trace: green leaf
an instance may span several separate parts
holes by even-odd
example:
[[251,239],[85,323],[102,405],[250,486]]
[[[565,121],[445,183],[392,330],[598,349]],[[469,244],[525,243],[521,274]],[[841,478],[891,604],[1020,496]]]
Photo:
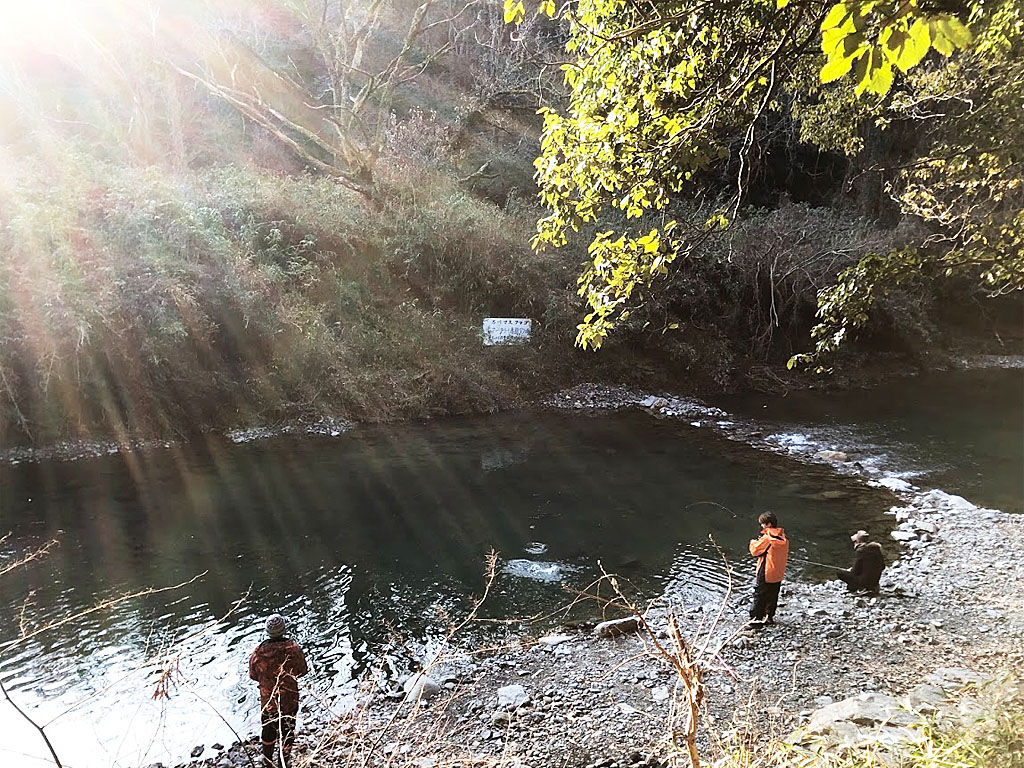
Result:
[[844,21],[851,15],[851,8],[844,2],[840,2],[833,6],[821,24],[821,29],[824,33],[827,30],[838,28],[843,25]]
[[883,97],[890,89],[893,83],[894,77],[892,67],[889,62],[880,59],[870,74],[867,89],[871,92]]
[[946,38],[950,40],[956,47],[962,49],[967,47],[973,41],[973,36],[969,28],[967,27],[955,17],[950,15],[943,15],[939,21],[939,26]]
[[853,65],[855,57],[846,57],[835,53],[829,57],[820,72],[820,82],[827,83],[833,82],[843,77],[849,72]]
[[853,69],[856,82],[855,91],[855,95],[860,96],[866,89],[869,81],[871,60],[873,56],[873,52],[869,50],[864,54],[856,58]]
[[921,61],[930,48],[931,44],[929,25],[924,19],[917,18],[902,41],[902,44],[895,48],[895,56],[892,60],[902,72],[907,72]]
[[944,56],[948,56],[952,54],[955,49],[953,42],[945,35],[938,19],[934,19],[929,22],[929,26],[932,43],[932,47]]

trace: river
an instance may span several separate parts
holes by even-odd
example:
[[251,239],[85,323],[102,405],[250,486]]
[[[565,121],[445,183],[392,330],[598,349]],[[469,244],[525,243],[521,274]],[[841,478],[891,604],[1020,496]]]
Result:
[[[53,539],[59,543],[47,556],[0,578],[1,643],[68,616],[69,621],[18,644],[2,646],[0,677],[13,698],[46,727],[66,766],[99,766],[181,762],[196,745],[226,744],[255,730],[257,696],[244,671],[248,654],[261,637],[263,617],[276,610],[288,616],[311,661],[307,700],[322,712],[345,707],[357,678],[372,674],[396,680],[429,657],[449,625],[467,612],[484,585],[483,563],[490,549],[499,552],[499,573],[483,616],[522,619],[559,610],[599,573],[599,563],[623,575],[646,594],[656,595],[671,579],[690,600],[714,600],[723,592],[727,569],[707,538],[711,535],[743,579],[750,578],[743,553],[760,511],[774,509],[790,532],[796,557],[829,563],[849,559],[848,533],[862,526],[884,534],[891,497],[887,491],[727,439],[714,432],[632,411],[570,414],[535,412],[352,429],[335,437],[285,436],[239,444],[224,439],[79,460],[0,465],[0,530],[11,532],[0,550],[9,560]],[[922,482],[934,475],[972,498],[972,490],[1012,508],[1022,494],[1004,465],[1023,467],[1021,372],[1007,372],[993,391],[977,389],[989,373],[939,379],[926,390],[940,399],[960,391],[931,417],[912,415],[935,405],[912,380],[887,386],[914,393],[894,409],[892,392],[727,399],[717,404],[766,425],[780,441],[813,438],[863,450],[863,460],[901,465]],[[39,766],[46,753],[39,738],[6,703],[0,703],[0,765]],[[936,451],[935,420],[957,420],[961,450]],[[102,600],[185,582],[183,586],[75,617]],[[537,634],[558,621],[558,615],[512,628]],[[824,572],[794,563],[788,578],[820,578]],[[153,698],[162,670],[171,669],[169,697]],[[970,410],[979,391],[985,400],[960,423],[957,408]],[[982,418],[997,405],[1005,411],[992,425]],[[575,615],[596,615],[585,605]]]

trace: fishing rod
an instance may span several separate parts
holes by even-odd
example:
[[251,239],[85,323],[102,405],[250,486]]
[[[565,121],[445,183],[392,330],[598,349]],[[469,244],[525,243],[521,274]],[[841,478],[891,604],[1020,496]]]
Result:
[[840,566],[828,564],[796,557],[791,555],[786,559],[793,561],[809,565],[813,565],[835,570],[845,570],[845,568]]
[[[827,564],[790,555],[788,560],[805,564],[822,567],[832,570],[846,570],[841,566]],[[734,520],[739,516],[726,506],[716,502],[708,500],[702,500],[687,505],[684,509],[689,509],[695,506],[702,505],[711,505],[719,508],[730,514]]]

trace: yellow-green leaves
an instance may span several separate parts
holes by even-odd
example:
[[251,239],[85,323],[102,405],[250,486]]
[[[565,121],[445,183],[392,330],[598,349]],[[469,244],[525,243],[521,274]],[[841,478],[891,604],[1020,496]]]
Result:
[[523,0],[504,0],[504,22],[518,24],[524,20],[525,16],[525,8]]
[[579,280],[579,295],[585,298],[591,310],[577,327],[577,345],[594,350],[599,348],[611,330],[629,317],[628,305],[638,290],[654,279],[668,273],[668,266],[676,257],[680,249],[680,244],[671,240],[670,235],[676,227],[676,222],[671,221],[645,235],[633,238],[610,231],[598,232],[588,250],[590,260]]
[[915,20],[908,30],[895,27],[889,27],[880,34],[880,41],[889,58],[901,71],[905,73],[918,64],[927,53],[931,45],[930,25],[923,17]]
[[826,60],[820,72],[821,83],[832,83],[853,71],[857,96],[866,92],[881,96],[886,95],[894,84],[894,67],[905,73],[919,64],[929,50],[933,49],[946,56],[969,45],[972,39],[969,29],[954,16],[947,14],[931,14],[920,9],[917,0],[843,0],[832,7],[821,24],[822,48]]

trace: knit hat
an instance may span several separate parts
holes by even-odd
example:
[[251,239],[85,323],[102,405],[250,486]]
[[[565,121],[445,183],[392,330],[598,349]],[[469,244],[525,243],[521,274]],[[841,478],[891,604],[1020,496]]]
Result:
[[870,537],[869,533],[864,530],[859,530],[850,537],[852,542],[857,543],[863,543],[867,542]]
[[266,620],[266,632],[270,638],[278,638],[283,636],[286,626],[286,622],[283,616],[279,614],[273,614]]

